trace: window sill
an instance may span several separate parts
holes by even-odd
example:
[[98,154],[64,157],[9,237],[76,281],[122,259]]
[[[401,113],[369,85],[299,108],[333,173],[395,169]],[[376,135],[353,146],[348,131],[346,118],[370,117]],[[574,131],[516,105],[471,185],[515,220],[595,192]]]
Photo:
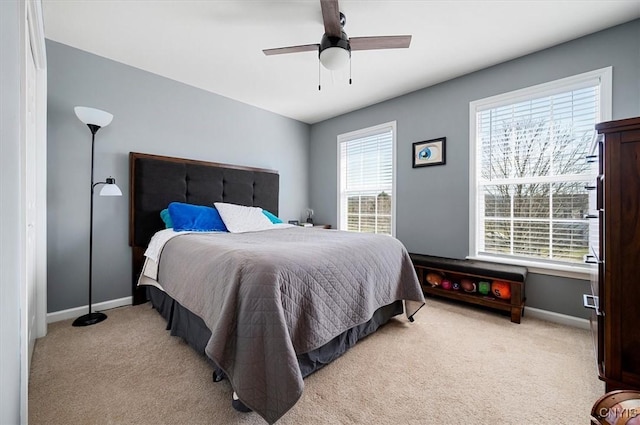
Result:
[[553,276],[577,279],[586,280],[590,280],[591,275],[594,270],[594,267],[589,265],[564,265],[552,264],[508,258],[501,258],[489,256],[476,255],[478,256],[468,256],[465,258],[475,260],[491,262],[502,264],[525,266],[530,273],[549,275]]

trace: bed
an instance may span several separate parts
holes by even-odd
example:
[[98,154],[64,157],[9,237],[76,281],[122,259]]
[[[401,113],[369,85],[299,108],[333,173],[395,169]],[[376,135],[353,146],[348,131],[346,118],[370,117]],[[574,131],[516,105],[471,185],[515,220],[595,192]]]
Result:
[[188,233],[173,235],[162,243],[158,256],[149,255],[149,242],[154,246],[163,233],[176,233],[166,229],[159,212],[172,202],[210,206],[217,202],[262,208],[278,216],[279,177],[276,171],[131,152],[130,157],[130,242],[133,259],[132,281],[134,303],[150,302],[165,319],[172,334],[182,337],[197,351],[206,355],[214,365],[214,376],[228,378],[239,401],[273,424],[294,405],[302,394],[304,378],[343,354],[359,340],[374,332],[391,318],[404,312],[409,321],[424,304],[424,298],[409,256],[402,244],[392,237],[293,226],[269,229],[256,232]]

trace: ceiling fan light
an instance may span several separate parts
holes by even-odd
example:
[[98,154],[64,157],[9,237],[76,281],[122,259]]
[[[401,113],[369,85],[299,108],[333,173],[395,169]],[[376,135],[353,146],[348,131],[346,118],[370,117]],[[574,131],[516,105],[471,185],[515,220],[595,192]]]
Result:
[[350,61],[351,49],[348,37],[346,33],[343,30],[340,37],[331,37],[324,34],[320,43],[319,54],[319,59],[324,67],[330,70],[337,70],[345,66]]
[[344,67],[348,62],[350,58],[350,52],[342,47],[330,47],[323,50],[320,54],[320,61],[324,67],[330,70],[337,70]]

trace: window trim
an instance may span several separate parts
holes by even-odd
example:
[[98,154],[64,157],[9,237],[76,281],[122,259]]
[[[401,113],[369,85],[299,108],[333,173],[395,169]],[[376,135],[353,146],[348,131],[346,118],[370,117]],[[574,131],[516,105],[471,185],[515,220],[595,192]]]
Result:
[[341,143],[356,139],[361,138],[380,133],[383,131],[390,129],[392,133],[392,194],[391,217],[391,236],[396,237],[396,214],[397,192],[397,124],[396,120],[342,134],[337,135],[337,162],[337,228],[342,230],[341,213]]
[[473,101],[469,103],[469,220],[469,254],[467,258],[506,264],[522,265],[528,267],[530,272],[571,278],[588,279],[594,267],[586,264],[551,264],[541,261],[522,259],[517,257],[485,255],[478,254],[477,180],[476,171],[478,167],[477,136],[476,132],[477,124],[476,118],[479,111],[515,103],[537,97],[547,96],[588,86],[595,80],[599,80],[600,86],[600,116],[598,122],[610,121],[612,117],[612,66],[576,75]]

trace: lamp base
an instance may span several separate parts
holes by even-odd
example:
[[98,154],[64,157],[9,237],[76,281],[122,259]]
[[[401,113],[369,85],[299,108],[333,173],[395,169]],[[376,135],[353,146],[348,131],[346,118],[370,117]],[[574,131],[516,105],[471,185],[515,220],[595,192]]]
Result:
[[98,312],[94,312],[79,317],[72,322],[72,326],[78,327],[79,326],[89,326],[103,321],[107,319],[106,314]]

